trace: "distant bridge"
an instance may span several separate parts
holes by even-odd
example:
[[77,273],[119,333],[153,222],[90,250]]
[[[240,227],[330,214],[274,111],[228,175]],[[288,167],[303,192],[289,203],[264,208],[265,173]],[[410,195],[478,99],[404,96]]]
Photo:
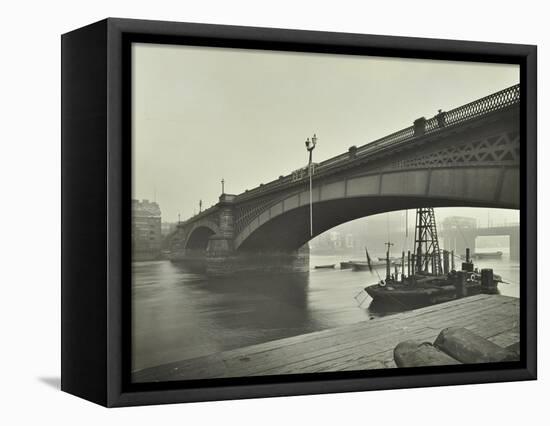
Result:
[[[315,165],[313,180],[313,237],[347,221],[383,212],[430,206],[435,207],[463,206],[519,209],[520,120],[519,115],[520,86],[516,85],[449,111],[441,111],[432,118],[418,118],[412,126],[360,147],[353,146],[346,152]],[[224,273],[248,264],[247,255],[261,252],[263,259],[278,255],[292,256],[311,239],[309,225],[309,176],[307,167],[238,195],[222,194],[217,204],[179,224],[171,239],[172,257],[176,260],[207,258],[207,268],[213,273]],[[291,268],[299,269],[307,266],[303,256],[298,256],[301,260]]]
[[444,228],[439,232],[439,236],[443,239],[443,247],[448,250],[453,250],[458,254],[464,254],[467,247],[476,252],[476,238],[487,236],[503,236],[508,237],[510,259],[515,260],[519,260],[520,254],[520,227],[519,223],[486,227],[481,227],[461,228],[460,226]]

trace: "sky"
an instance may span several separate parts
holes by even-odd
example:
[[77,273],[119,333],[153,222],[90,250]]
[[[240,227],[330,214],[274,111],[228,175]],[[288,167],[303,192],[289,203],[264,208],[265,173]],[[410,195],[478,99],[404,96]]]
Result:
[[[313,161],[319,162],[345,151],[352,145],[359,146],[411,125],[419,116],[432,117],[439,109],[448,110],[510,86],[519,83],[519,67],[515,65],[373,57],[146,44],[137,43],[132,46],[132,94],[133,198],[155,200],[160,204],[163,221],[173,222],[186,219],[199,209],[199,200],[203,201],[203,209],[216,203],[221,192],[221,179],[225,179],[225,193],[237,194],[291,172],[307,164],[307,153],[303,142],[316,132],[318,139]],[[517,222],[517,211],[495,212],[501,221]],[[485,209],[477,209],[476,217],[488,217]]]

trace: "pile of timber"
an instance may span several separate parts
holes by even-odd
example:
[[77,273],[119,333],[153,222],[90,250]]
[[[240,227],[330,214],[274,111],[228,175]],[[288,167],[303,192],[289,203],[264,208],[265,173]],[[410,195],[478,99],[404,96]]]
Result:
[[519,342],[504,348],[477,334],[465,328],[457,327],[443,329],[433,343],[409,340],[399,343],[394,350],[394,362],[399,367],[410,367],[444,365],[519,361]]

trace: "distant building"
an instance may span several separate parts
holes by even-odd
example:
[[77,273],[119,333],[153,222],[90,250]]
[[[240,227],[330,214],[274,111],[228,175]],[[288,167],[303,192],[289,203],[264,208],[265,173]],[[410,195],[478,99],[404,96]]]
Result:
[[337,249],[341,248],[342,246],[342,237],[341,233],[335,231],[331,231],[329,235],[330,235],[330,239],[332,246],[332,248]]
[[443,229],[449,230],[452,229],[474,229],[477,227],[477,223],[476,219],[471,217],[454,216],[450,216],[445,218],[442,223]]
[[336,231],[329,231],[318,236],[309,242],[310,249],[311,249],[318,253],[322,252],[325,253],[348,251],[355,248],[357,245],[355,234],[351,233],[344,233]]
[[160,254],[162,240],[161,211],[159,205],[155,202],[151,202],[148,200],[138,201],[140,200],[132,200],[132,238],[133,260],[153,260],[158,258]]
[[161,225],[161,232],[163,237],[171,233],[176,230],[178,224],[176,223],[178,222],[162,222]]

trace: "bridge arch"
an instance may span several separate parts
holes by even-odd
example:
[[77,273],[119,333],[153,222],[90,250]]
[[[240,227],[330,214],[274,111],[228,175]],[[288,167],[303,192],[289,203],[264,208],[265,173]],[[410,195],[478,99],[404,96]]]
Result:
[[208,245],[209,238],[217,233],[212,227],[201,225],[195,227],[190,233],[185,244],[185,249],[200,250],[206,250]]
[[186,226],[184,225],[178,228],[173,234],[168,237],[170,241],[169,245],[172,251],[179,251],[183,250],[188,251],[198,251],[196,252],[206,251],[209,239],[211,236],[221,233],[217,223],[211,220],[205,218],[194,223],[190,226]]
[[487,207],[519,209],[519,168],[514,166],[506,167],[491,165],[480,167],[441,167],[433,169],[411,169],[367,174],[336,179],[313,187],[313,222],[314,236],[309,236],[309,192],[304,189],[283,197],[267,207],[235,236],[235,248],[240,251],[285,250],[296,250],[314,237],[340,224],[363,217],[386,212],[423,207]]

